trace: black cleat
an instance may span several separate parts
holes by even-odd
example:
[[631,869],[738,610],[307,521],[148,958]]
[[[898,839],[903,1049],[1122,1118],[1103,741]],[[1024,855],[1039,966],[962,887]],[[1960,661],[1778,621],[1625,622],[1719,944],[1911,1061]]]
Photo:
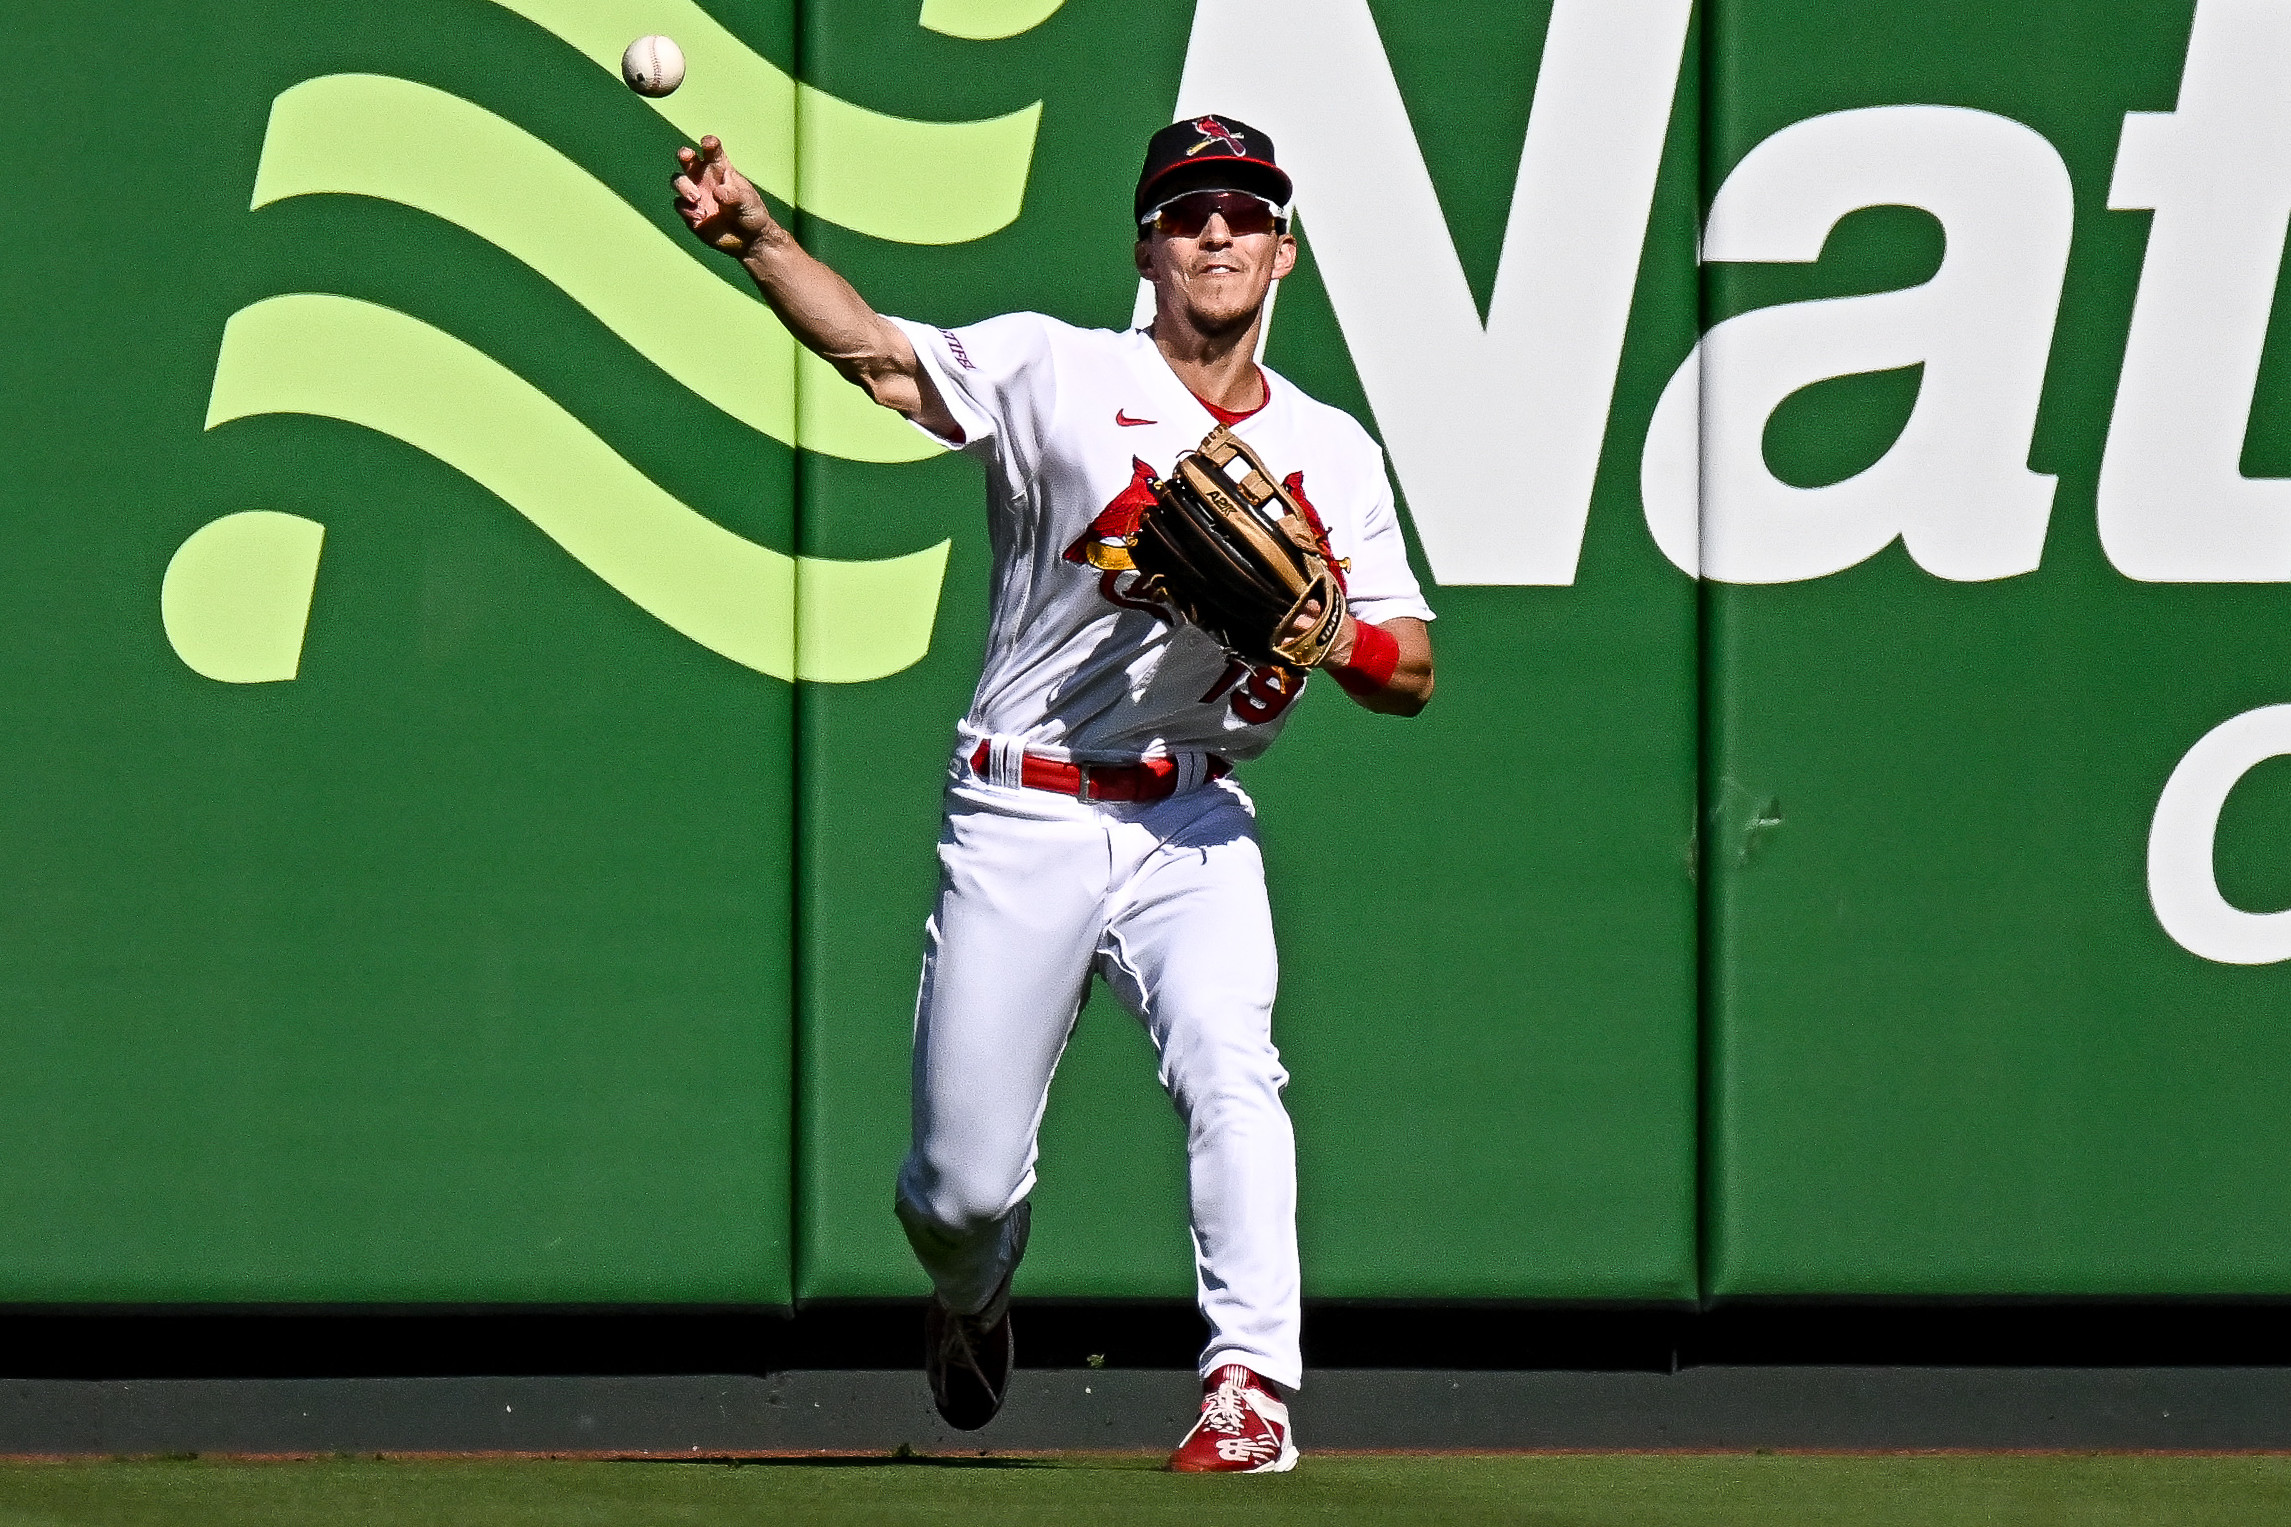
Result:
[[1014,1363],[1014,1343],[1006,1280],[980,1316],[964,1316],[951,1311],[934,1295],[926,1313],[926,1371],[937,1410],[950,1427],[967,1432],[984,1427],[996,1416],[1004,1401]]
[[955,1430],[974,1431],[991,1422],[1002,1407],[1016,1359],[1009,1304],[1012,1277],[1025,1249],[1030,1228],[1030,1203],[1020,1202],[1005,1230],[1009,1269],[985,1305],[976,1315],[957,1314],[934,1295],[926,1312],[925,1369],[937,1410]]

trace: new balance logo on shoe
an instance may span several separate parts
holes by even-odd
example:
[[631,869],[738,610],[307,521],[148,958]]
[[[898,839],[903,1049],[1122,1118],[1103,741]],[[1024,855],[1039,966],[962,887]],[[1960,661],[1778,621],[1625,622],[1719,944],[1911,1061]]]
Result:
[[1177,1472],[1284,1472],[1294,1468],[1298,1455],[1291,1436],[1287,1408],[1262,1378],[1243,1365],[1229,1364],[1214,1371],[1206,1381],[1201,1416],[1170,1459],[1169,1468]]

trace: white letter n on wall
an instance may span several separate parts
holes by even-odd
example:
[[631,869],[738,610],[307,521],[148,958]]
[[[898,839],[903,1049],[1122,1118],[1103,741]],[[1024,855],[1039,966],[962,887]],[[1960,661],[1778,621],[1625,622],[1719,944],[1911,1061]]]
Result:
[[1294,180],[1316,259],[1435,577],[1442,584],[1571,584],[1574,578],[1688,28],[1692,0],[1555,0],[1488,314],[1484,328],[1366,0],[1199,0],[1177,114],[1228,111],[1269,132]]

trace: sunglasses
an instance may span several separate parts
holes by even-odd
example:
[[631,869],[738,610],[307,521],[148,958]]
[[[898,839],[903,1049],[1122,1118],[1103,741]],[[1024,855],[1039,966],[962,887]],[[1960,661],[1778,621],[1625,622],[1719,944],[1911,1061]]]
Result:
[[1278,207],[1253,194],[1230,191],[1198,191],[1176,197],[1149,212],[1141,222],[1141,229],[1170,237],[1193,238],[1201,235],[1213,215],[1222,217],[1228,230],[1235,236],[1284,232],[1287,224]]

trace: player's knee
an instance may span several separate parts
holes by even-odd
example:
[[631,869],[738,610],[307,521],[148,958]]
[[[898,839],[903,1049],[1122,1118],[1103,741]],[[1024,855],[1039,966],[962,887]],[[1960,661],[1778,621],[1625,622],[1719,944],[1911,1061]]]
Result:
[[1227,1041],[1176,1047],[1164,1051],[1163,1084],[1184,1117],[1198,1125],[1209,1115],[1260,1110],[1269,1104],[1276,1106],[1288,1079],[1277,1050],[1268,1039],[1261,1041]]
[[961,1239],[1005,1218],[1019,1194],[1019,1181],[1004,1173],[981,1170],[976,1164],[934,1160],[924,1155],[911,1156],[900,1176],[898,1199],[902,1218],[923,1223],[947,1235]]

